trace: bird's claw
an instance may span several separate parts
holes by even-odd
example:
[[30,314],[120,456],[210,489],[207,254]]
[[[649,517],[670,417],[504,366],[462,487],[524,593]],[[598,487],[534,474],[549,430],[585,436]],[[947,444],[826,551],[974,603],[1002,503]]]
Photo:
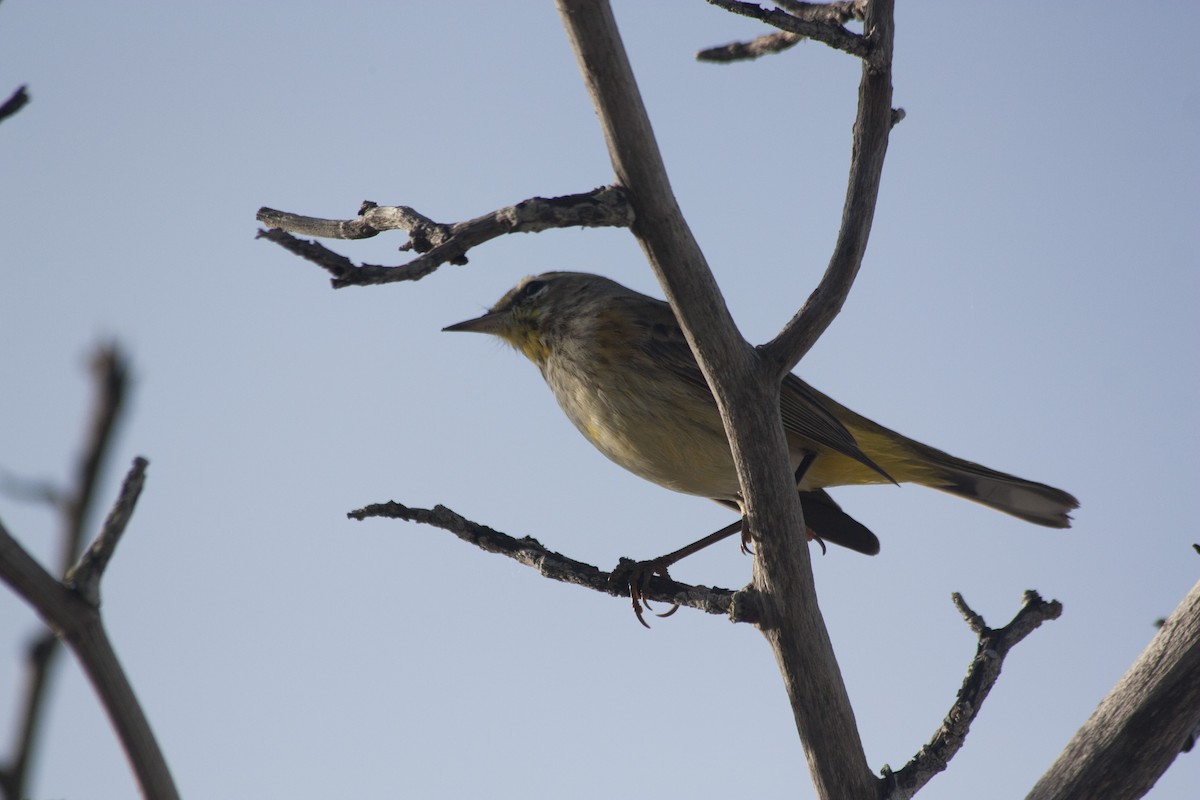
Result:
[[611,585],[627,588],[634,612],[639,622],[646,628],[650,628],[644,617],[644,610],[648,610],[661,618],[669,617],[677,611],[681,604],[675,603],[665,612],[654,612],[647,595],[651,581],[656,575],[671,581],[668,571],[671,562],[660,559],[637,561],[622,559],[620,564],[612,571],[609,581]]

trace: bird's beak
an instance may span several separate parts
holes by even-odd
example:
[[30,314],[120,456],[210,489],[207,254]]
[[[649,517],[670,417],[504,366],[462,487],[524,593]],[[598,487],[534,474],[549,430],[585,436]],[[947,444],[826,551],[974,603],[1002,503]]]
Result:
[[498,312],[490,312],[477,318],[464,321],[443,328],[443,332],[474,332],[498,335],[503,328],[505,315]]

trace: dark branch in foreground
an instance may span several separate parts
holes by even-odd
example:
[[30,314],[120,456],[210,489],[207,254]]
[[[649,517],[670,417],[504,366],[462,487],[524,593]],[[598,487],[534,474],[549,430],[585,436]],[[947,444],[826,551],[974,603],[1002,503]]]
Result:
[[[130,382],[127,359],[114,344],[97,348],[90,363],[95,389],[95,398],[85,437],[85,445],[76,463],[74,481],[68,489],[57,489],[48,483],[19,485],[31,499],[47,502],[56,507],[62,516],[62,534],[55,568],[57,575],[64,575],[80,556],[88,523],[94,511],[96,488],[111,453],[114,432],[123,410]],[[45,714],[51,679],[61,648],[53,631],[42,629],[27,646],[25,675],[16,717],[17,731],[11,757],[0,769],[0,787],[7,798],[25,797],[31,761]]]
[[[436,527],[451,532],[459,538],[488,552],[504,555],[536,570],[545,577],[618,597],[627,597],[628,589],[610,581],[611,574],[589,564],[575,560],[548,549],[532,537],[516,538],[471,521],[440,504],[431,509],[411,508],[394,501],[369,505],[348,513],[348,517],[358,520],[374,517],[406,520]],[[693,586],[654,576],[643,596],[653,601],[690,607],[712,614],[729,616],[733,621],[753,621],[754,612],[752,600],[746,593],[714,587]]]
[[[0,524],[0,578],[37,611],[44,621],[74,652],[97,693],[116,731],[145,797],[166,800],[173,800],[179,796],[160,748],[107,635],[97,606],[73,587],[49,574]],[[144,459],[137,459],[126,481],[127,488],[117,506],[131,503],[132,488],[140,483],[140,474],[145,468]],[[118,508],[110,516],[110,520],[122,520],[127,512]],[[115,537],[109,532],[110,543],[115,547]]]
[[121,488],[118,498],[95,541],[83,554],[79,561],[66,575],[66,583],[92,605],[98,607],[100,603],[99,582],[131,518],[145,481],[145,471],[148,463],[145,458],[137,457]]
[[949,762],[962,746],[971,725],[979,713],[986,698],[999,678],[1003,662],[1009,651],[1043,623],[1058,618],[1063,610],[1058,601],[1044,601],[1035,591],[1026,591],[1021,609],[1009,623],[1000,629],[988,629],[982,617],[971,610],[959,593],[953,594],[953,601],[973,632],[979,636],[976,654],[968,669],[955,701],[933,738],[900,771],[893,773],[887,765],[882,770],[888,788],[885,800],[906,800],[914,795],[934,776],[947,768]]
[[[553,198],[535,197],[464,222],[440,224],[406,206],[379,206],[370,202],[364,203],[357,218],[349,220],[332,220],[303,216],[264,207],[258,211],[256,219],[271,227],[259,235],[317,264],[332,275],[334,288],[417,280],[431,273],[444,264],[462,265],[467,263],[466,253],[472,248],[506,234],[539,232],[551,229],[573,227],[629,227],[633,222],[633,213],[622,188],[606,185],[590,192]],[[411,239],[399,249],[422,254],[407,263],[395,266],[359,265],[319,244],[294,238],[290,233],[341,239],[369,238],[390,230],[407,230]]]
[[0,122],[15,114],[28,103],[30,99],[26,86],[20,86],[11,96],[0,105]]

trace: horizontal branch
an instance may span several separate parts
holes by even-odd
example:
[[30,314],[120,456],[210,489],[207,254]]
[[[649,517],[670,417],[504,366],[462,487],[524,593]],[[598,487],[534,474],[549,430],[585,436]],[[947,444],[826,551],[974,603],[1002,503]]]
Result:
[[[320,266],[332,275],[334,288],[419,280],[445,264],[462,265],[467,263],[466,253],[474,247],[506,234],[539,232],[551,229],[573,227],[630,227],[633,222],[633,213],[624,190],[615,186],[604,186],[588,192],[552,198],[534,197],[463,222],[438,223],[407,206],[379,206],[370,202],[364,203],[356,219],[334,220],[303,216],[264,207],[258,211],[256,219],[271,227],[258,235]],[[392,230],[403,230],[409,233],[409,241],[399,249],[422,254],[405,264],[390,266],[365,264],[359,265],[319,244],[294,237],[292,233],[339,239],[364,239]]]
[[[547,578],[579,586],[613,596],[628,597],[628,586],[612,580],[612,573],[552,551],[531,537],[516,538],[469,520],[440,504],[431,509],[411,508],[394,501],[369,505],[347,513],[351,519],[382,518],[401,519],[440,528],[485,551],[506,556],[534,569]],[[650,579],[647,589],[642,593],[643,599],[693,608],[712,614],[729,616],[735,621],[752,621],[754,612],[750,598],[728,589],[689,585],[656,575]]]
[[[700,61],[719,63],[756,59],[762,56],[784,51],[809,37],[799,33],[781,31],[776,33],[766,34],[747,42],[734,42],[701,50],[696,57]],[[862,20],[865,14],[866,0],[842,0],[838,2],[824,3],[799,2],[795,0],[779,0],[775,3],[797,19],[818,24],[840,26],[850,20]]]
[[864,59],[873,59],[875,50],[862,35],[852,32],[833,20],[815,15],[796,15],[778,8],[766,9],[754,3],[735,0],[707,0],[711,4],[733,13],[755,19],[784,31],[821,42],[833,48]]
[[1026,591],[1023,606],[1012,620],[1000,629],[988,629],[982,617],[971,610],[959,593],[953,594],[953,601],[973,632],[979,637],[976,654],[969,667],[955,701],[941,725],[927,745],[923,746],[907,765],[894,774],[885,766],[883,772],[888,788],[885,800],[906,800],[914,795],[932,778],[947,767],[949,762],[962,746],[972,724],[981,710],[984,701],[999,678],[1004,660],[1010,650],[1045,622],[1056,619],[1062,614],[1062,605],[1057,601],[1044,601],[1035,591]]

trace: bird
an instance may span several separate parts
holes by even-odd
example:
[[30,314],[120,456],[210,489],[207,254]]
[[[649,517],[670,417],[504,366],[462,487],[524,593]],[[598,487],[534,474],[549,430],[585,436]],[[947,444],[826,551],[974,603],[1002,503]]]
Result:
[[[612,461],[638,476],[674,491],[709,498],[736,510],[741,508],[740,486],[718,407],[670,306],[603,276],[579,272],[555,271],[524,278],[481,316],[445,327],[444,331],[492,334],[515,348],[537,366],[565,414],[587,440]],[[843,510],[825,490],[844,485],[915,483],[971,500],[1034,524],[1067,529],[1079,501],[1066,491],[972,463],[897,433],[833,400],[790,372],[781,381],[780,414],[809,537],[873,556],[881,550],[877,536]],[[678,559],[741,528],[738,522],[684,549],[646,563],[660,566],[659,575]]]

